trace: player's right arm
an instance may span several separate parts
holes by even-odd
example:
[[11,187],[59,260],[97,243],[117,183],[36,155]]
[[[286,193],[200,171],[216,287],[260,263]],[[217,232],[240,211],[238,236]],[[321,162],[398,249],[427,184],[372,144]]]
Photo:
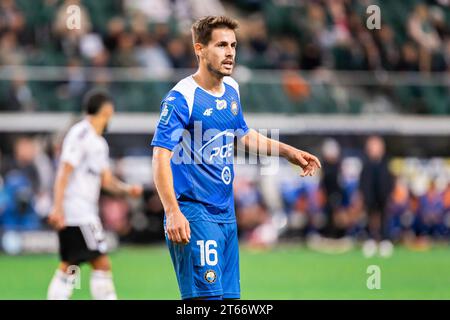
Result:
[[53,207],[48,217],[49,224],[57,230],[63,229],[65,225],[64,220],[64,216],[63,205],[64,195],[68,182],[69,178],[75,168],[70,164],[64,161],[59,167],[55,181],[54,188],[54,200]]
[[173,177],[170,162],[173,152],[167,149],[160,147],[155,147],[153,151],[153,157],[152,162],[154,181],[160,198],[163,205],[166,217],[166,230],[169,240],[170,240],[176,243],[188,243],[190,239],[190,231],[189,222],[182,213],[179,208],[173,185]]
[[174,187],[173,176],[171,164],[172,151],[181,139],[183,131],[187,126],[189,122],[189,108],[183,95],[176,91],[171,91],[162,102],[161,107],[161,114],[152,143],[154,147],[152,160],[153,176],[156,188],[164,208],[166,219],[166,231],[169,240],[178,243],[188,243],[190,239],[190,229],[188,221],[179,208]]

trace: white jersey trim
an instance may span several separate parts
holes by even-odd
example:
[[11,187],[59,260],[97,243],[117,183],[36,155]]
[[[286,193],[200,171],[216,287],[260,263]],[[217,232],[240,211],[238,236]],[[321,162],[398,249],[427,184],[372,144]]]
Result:
[[225,83],[233,87],[236,91],[238,95],[239,100],[240,99],[239,84],[233,78],[229,76],[225,76],[223,79],[224,83]]
[[193,76],[189,76],[179,81],[172,89],[172,91],[176,91],[183,95],[187,103],[189,111],[189,119],[190,119],[192,112],[195,93],[195,91],[198,86],[197,84],[192,77]]

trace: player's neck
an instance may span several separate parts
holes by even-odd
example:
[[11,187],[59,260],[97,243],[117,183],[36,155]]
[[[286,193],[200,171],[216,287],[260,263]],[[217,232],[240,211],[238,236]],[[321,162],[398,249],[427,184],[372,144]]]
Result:
[[221,93],[223,90],[223,77],[220,77],[200,67],[194,75],[192,76],[199,86],[213,93]]
[[100,119],[90,116],[89,117],[88,115],[87,120],[91,125],[95,131],[98,135],[102,135],[104,129],[104,125]]

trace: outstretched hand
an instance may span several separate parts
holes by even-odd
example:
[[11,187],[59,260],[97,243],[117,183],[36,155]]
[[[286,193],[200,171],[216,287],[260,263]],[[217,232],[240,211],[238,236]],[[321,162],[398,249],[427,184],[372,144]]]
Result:
[[321,163],[317,157],[307,152],[300,150],[294,149],[287,157],[288,161],[292,163],[301,167],[304,171],[300,174],[302,177],[309,176],[313,176],[317,169],[321,168]]

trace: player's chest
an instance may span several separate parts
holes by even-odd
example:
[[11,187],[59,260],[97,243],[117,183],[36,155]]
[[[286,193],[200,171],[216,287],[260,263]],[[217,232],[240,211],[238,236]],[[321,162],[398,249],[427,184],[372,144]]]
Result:
[[237,128],[238,124],[239,104],[235,99],[228,99],[216,98],[214,99],[203,99],[194,102],[190,121],[192,126],[202,126],[203,130],[212,129],[217,129],[221,130]]
[[102,142],[97,139],[92,138],[89,142],[89,143],[85,145],[84,151],[84,158],[83,160],[88,164],[92,166],[92,164],[99,163],[99,161],[103,161],[105,157],[106,155],[107,157],[107,150],[105,146]]

